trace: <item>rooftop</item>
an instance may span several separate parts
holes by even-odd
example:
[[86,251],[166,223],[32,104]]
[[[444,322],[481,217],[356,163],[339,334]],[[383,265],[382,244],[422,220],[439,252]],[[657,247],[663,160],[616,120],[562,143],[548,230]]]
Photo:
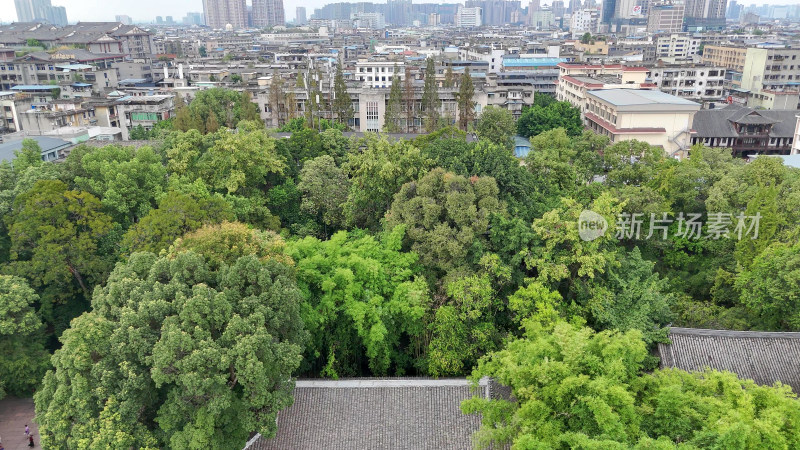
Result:
[[690,371],[701,371],[707,368],[736,373],[740,378],[751,379],[761,385],[770,385],[778,381],[791,386],[796,393],[800,388],[800,332],[768,332],[715,330],[684,328],[670,328],[669,334],[670,344],[658,344],[658,350],[662,367],[672,367]]
[[610,89],[606,90],[597,90],[589,91],[589,94],[609,103],[616,106],[653,105],[668,105],[695,106],[699,109],[700,105],[694,102],[656,90],[626,89]]
[[563,58],[556,58],[545,57],[541,58],[503,58],[503,67],[526,67],[549,66],[555,67],[560,63],[567,61]]
[[329,450],[372,449],[382,448],[423,450],[428,449],[473,449],[471,436],[480,426],[480,416],[462,414],[459,403],[475,395],[486,394],[490,388],[489,380],[481,382],[481,391],[473,392],[470,381],[462,379],[436,379],[416,378],[362,379],[343,380],[298,380],[294,392],[294,405],[278,413],[276,438],[268,439],[256,435],[247,446],[247,450],[324,449]]

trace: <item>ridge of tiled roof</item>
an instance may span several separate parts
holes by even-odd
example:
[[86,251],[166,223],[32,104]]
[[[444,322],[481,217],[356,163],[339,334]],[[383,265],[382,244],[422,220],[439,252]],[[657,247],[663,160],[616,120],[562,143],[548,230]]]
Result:
[[670,328],[669,333],[670,344],[657,344],[662,368],[676,368],[689,371],[702,371],[708,368],[736,373],[740,378],[750,379],[761,385],[771,385],[778,381],[793,388],[795,392],[800,391],[800,332],[737,331],[682,328]]

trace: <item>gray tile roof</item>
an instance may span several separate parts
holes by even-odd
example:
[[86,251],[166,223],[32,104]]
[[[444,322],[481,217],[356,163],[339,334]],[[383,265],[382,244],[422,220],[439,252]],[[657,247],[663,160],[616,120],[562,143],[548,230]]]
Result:
[[738,136],[733,125],[734,122],[749,124],[759,124],[774,123],[770,136],[788,138],[793,137],[796,123],[796,115],[800,114],[800,110],[757,110],[732,104],[720,109],[706,109],[698,111],[694,116],[692,128],[694,130],[693,137],[716,137],[721,138]]
[[707,368],[735,372],[740,378],[751,379],[759,384],[770,385],[777,381],[791,386],[795,392],[800,392],[800,332],[766,332],[713,330],[682,328],[671,328],[669,332],[670,344],[658,344],[658,351],[661,358],[661,366],[665,368],[672,367],[690,371],[701,371]]
[[[461,449],[468,450],[473,448],[471,436],[480,427],[480,418],[476,415],[464,415],[460,409],[461,402],[473,396],[471,384],[463,379],[362,379],[344,380],[299,380],[294,391],[294,405],[278,414],[276,438],[268,439],[258,436],[251,440],[246,450],[301,450],[410,449],[418,450]],[[483,381],[479,394],[485,394],[490,382]]]

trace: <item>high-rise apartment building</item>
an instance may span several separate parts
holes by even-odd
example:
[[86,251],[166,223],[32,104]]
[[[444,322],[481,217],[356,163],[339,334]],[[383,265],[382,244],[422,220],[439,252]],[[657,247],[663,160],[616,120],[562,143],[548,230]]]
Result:
[[131,17],[127,15],[116,15],[115,17],[115,21],[123,24],[124,25],[132,25],[133,21]]
[[482,26],[482,9],[478,7],[470,7],[472,8],[461,7],[456,15],[456,21],[455,25],[458,27],[478,27]]
[[386,22],[398,26],[410,25],[412,20],[412,4],[411,0],[387,0],[385,18],[386,16]]
[[731,0],[728,5],[728,7],[726,15],[728,19],[739,20],[743,9],[743,5],[738,4],[737,0]]
[[686,9],[685,14],[687,31],[694,31],[719,30],[724,29],[725,23],[727,4],[727,0],[686,0]]
[[234,29],[246,28],[248,24],[246,0],[203,0],[203,6],[206,25],[214,29],[222,29],[229,25]]
[[252,0],[252,25],[255,27],[267,27],[281,25],[285,25],[285,16],[283,0]]
[[15,0],[15,5],[17,16],[19,22],[32,22],[34,19],[32,7],[30,0]]
[[305,25],[307,22],[306,8],[304,7],[297,7],[296,9],[296,13],[295,24],[300,25]]
[[573,12],[570,19],[570,31],[573,38],[578,38],[586,33],[597,34],[599,29],[599,12],[595,9],[580,9]]
[[480,7],[482,10],[482,21],[483,25],[494,26],[501,26],[509,23],[513,23],[512,16],[514,12],[521,11],[521,5],[519,0],[466,0],[465,6],[469,8],[472,7]]
[[661,3],[655,3],[650,6],[647,25],[647,31],[651,33],[673,33],[682,32],[685,14],[685,5],[683,0],[676,0],[674,1],[668,1]]
[[59,26],[64,26],[68,25],[65,7],[59,6],[52,6],[50,0],[15,0],[15,5],[19,22],[45,22]]

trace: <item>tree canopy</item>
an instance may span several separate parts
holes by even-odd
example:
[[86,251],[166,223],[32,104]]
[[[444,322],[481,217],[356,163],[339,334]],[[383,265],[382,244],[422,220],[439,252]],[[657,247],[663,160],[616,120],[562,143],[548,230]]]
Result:
[[271,259],[260,261],[254,254],[231,258],[214,270],[201,252],[187,251],[159,257],[149,253],[136,253],[115,268],[106,285],[94,292],[91,311],[74,320],[71,328],[61,337],[62,348],[53,355],[54,370],[48,372],[35,398],[42,446],[56,445],[102,447],[191,448],[200,447],[231,448],[240,446],[254,429],[270,437],[275,431],[277,412],[292,404],[292,373],[299,367],[306,337],[300,316],[300,294],[287,265]]

